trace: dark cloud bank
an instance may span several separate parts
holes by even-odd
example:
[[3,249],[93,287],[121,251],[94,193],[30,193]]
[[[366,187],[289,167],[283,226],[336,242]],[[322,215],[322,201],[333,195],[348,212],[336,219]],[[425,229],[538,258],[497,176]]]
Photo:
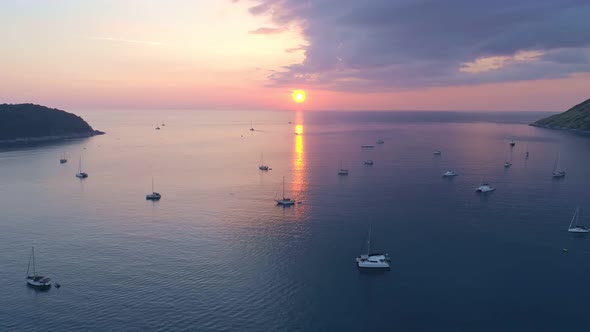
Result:
[[566,77],[573,73],[590,71],[590,0],[463,0],[449,1],[417,0],[241,0],[251,2],[250,14],[269,16],[278,28],[267,30],[274,32],[289,26],[300,26],[307,43],[303,48],[305,59],[304,63],[288,66],[270,76],[273,83],[279,85],[300,85],[342,90],[382,90],[484,83]]

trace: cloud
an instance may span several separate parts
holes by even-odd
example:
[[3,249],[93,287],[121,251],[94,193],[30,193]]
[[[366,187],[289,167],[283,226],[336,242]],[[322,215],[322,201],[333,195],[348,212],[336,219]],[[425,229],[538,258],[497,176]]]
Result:
[[90,39],[106,41],[110,41],[127,43],[140,44],[154,46],[164,46],[168,44],[162,42],[148,41],[135,40],[107,37],[87,37]]
[[278,26],[299,26],[306,42],[304,61],[283,68],[269,77],[273,85],[285,86],[303,84],[337,90],[383,90],[486,83],[566,77],[574,73],[590,71],[590,3],[586,0],[451,0],[447,1],[425,0],[373,0],[369,1],[347,0],[250,0],[252,5],[249,10],[252,15],[267,16]]
[[261,27],[257,29],[252,31],[249,31],[250,34],[256,34],[265,35],[278,34],[283,32],[287,30],[286,27],[271,28],[269,27]]

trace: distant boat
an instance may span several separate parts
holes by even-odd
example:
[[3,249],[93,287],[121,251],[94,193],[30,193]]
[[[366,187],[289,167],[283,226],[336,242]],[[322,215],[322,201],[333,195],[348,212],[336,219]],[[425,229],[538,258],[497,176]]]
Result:
[[510,146],[513,147],[514,147],[516,143],[515,142],[513,138],[510,143]]
[[433,154],[436,155],[440,155],[443,153],[439,150],[436,150],[436,152],[435,150]]
[[529,157],[529,153],[530,152],[526,151],[525,156],[527,159]]
[[154,180],[152,176],[152,193],[146,195],[146,200],[160,200],[161,198],[161,194],[157,192],[154,191]]
[[251,128],[248,130],[252,131],[256,130],[253,128],[252,121],[251,122]]
[[376,141],[376,144],[384,144],[384,140],[380,139]]
[[361,144],[361,148],[374,148],[374,145],[367,144],[363,144],[362,146]]
[[374,161],[372,160],[367,160],[363,163],[366,165],[373,165],[374,163]]
[[155,128],[156,130],[160,130],[161,129],[157,124]]
[[277,205],[287,206],[291,206],[295,204],[295,201],[290,198],[285,197],[285,178],[283,175],[283,182],[282,199],[276,199]]
[[340,168],[338,172],[338,175],[348,175],[349,173],[348,169],[344,169],[342,166],[342,161],[340,161]]
[[495,190],[489,183],[485,182],[484,183],[482,179],[482,181],[481,185],[477,188],[476,187],[476,192],[482,193],[486,193],[491,192]]
[[162,123],[161,126],[165,126],[165,123]]
[[67,163],[68,159],[67,159],[65,151],[64,152],[61,158],[60,159],[60,164],[62,164]]
[[552,174],[553,178],[560,178],[565,177],[566,173],[564,170],[558,170],[559,166],[560,158],[560,154],[558,154],[558,158],[556,160],[554,164],[553,172]]
[[79,169],[75,176],[81,179],[89,177],[88,176],[88,174],[84,172],[82,172],[82,165],[81,158],[80,156],[79,163]]
[[577,233],[586,233],[590,232],[590,229],[585,226],[579,225],[578,226],[579,214],[579,205],[576,209],[573,217],[568,228],[568,232]]
[[359,255],[356,259],[358,268],[363,268],[386,269],[390,268],[389,263],[391,260],[388,254],[378,253],[370,253],[371,229],[371,225],[369,225],[369,231],[367,239],[367,254],[363,254]]
[[458,175],[458,174],[453,171],[453,170],[449,170],[447,171],[441,175],[443,176],[441,177],[454,177]]
[[512,164],[512,163],[508,161],[505,161],[504,166],[504,168],[508,168],[513,165]]
[[[27,274],[27,285],[39,289],[47,289],[51,287],[51,282],[50,278],[37,274],[35,259],[34,247],[32,247],[31,254],[28,265]],[[32,271],[30,270],[32,265]],[[32,274],[29,273],[32,272]]]
[[259,168],[259,170],[266,171],[270,170],[270,167],[268,165],[264,165],[263,160],[263,155],[261,152],[261,158]]

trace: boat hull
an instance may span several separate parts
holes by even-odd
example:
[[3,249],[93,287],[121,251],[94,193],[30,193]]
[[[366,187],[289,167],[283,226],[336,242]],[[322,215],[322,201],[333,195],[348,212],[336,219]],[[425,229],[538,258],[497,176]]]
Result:
[[590,229],[580,228],[579,228],[575,227],[577,228],[572,228],[568,229],[568,232],[575,233],[589,233],[590,231]]
[[78,173],[75,175],[77,178],[84,179],[82,178],[87,178],[88,176],[88,174],[84,173]]
[[276,200],[277,204],[277,205],[286,206],[291,206],[295,205],[295,201],[289,200]]

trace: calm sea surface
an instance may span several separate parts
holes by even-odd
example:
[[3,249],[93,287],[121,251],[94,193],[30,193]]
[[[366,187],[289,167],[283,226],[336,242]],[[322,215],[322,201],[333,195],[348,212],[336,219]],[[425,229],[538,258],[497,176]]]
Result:
[[[88,111],[79,113],[96,129],[107,131],[107,135],[34,147],[0,149],[0,331],[587,331],[590,327],[590,237],[566,232],[576,204],[581,206],[581,222],[590,225],[590,138],[526,126],[546,113],[464,113],[294,112]],[[393,259],[390,272],[368,275],[357,270],[354,259],[363,249],[369,225],[373,224],[372,250],[388,252]],[[24,279],[31,246],[36,248],[38,269],[63,286],[41,293],[26,287]],[[287,195],[302,203],[288,209],[276,206],[273,200],[279,196],[284,175]],[[568,176],[560,181],[552,180],[551,174],[557,155]],[[473,191],[483,179],[498,188],[495,193],[480,196]],[[163,198],[156,203],[144,200],[151,190],[152,176]],[[75,179],[79,156],[89,179]],[[461,175],[451,180],[440,177],[450,167]],[[261,153],[272,171],[258,171]],[[371,149],[360,149],[361,144],[373,144],[380,138],[386,142]],[[337,176],[341,164],[351,171],[348,177]],[[64,150],[70,160],[65,165],[58,164]],[[504,170],[503,161],[512,159],[513,167]],[[364,166],[365,159],[374,159],[374,166]],[[165,123],[161,130],[154,130],[155,123]],[[508,144],[513,137],[517,144],[512,150]],[[443,156],[432,155],[439,148]],[[249,131],[251,120],[256,131]]]

